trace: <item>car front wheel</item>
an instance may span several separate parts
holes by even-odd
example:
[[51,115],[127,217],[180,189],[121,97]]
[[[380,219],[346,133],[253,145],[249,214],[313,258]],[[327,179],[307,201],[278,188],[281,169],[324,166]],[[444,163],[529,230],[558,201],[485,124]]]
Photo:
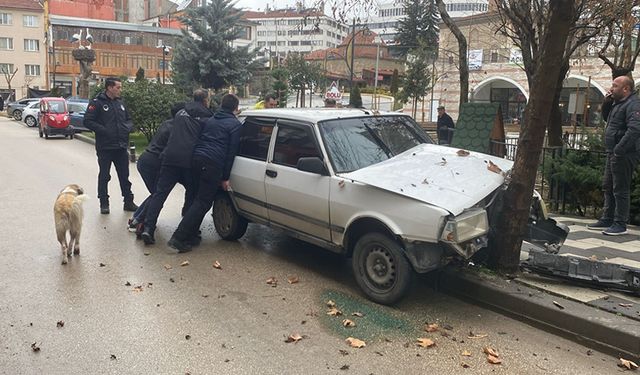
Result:
[[38,124],[37,123],[36,119],[32,116],[27,116],[25,120],[26,125],[29,127],[34,127]]
[[15,110],[13,113],[13,118],[18,121],[21,121],[22,115],[22,111],[20,110]]
[[222,239],[231,241],[241,238],[247,230],[248,222],[245,218],[239,215],[234,206],[228,194],[224,192],[219,192],[214,199],[213,212],[213,220],[216,231]]
[[403,297],[409,290],[413,276],[413,270],[400,245],[388,236],[381,233],[374,232],[363,235],[357,242],[353,251],[352,265],[357,283],[368,297],[375,302],[386,305],[395,303]]

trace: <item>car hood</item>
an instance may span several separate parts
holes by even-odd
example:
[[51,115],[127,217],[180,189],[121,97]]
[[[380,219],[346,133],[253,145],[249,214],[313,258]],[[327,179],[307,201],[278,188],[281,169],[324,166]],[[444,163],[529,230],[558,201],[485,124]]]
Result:
[[[429,144],[421,144],[405,152],[385,161],[348,173],[337,174],[341,177],[369,185],[402,195],[446,209],[454,215],[458,215],[480,201],[504,183],[505,173],[512,168],[513,162],[508,160],[480,153],[461,150],[454,148]],[[490,162],[496,165],[499,169],[489,170]]]

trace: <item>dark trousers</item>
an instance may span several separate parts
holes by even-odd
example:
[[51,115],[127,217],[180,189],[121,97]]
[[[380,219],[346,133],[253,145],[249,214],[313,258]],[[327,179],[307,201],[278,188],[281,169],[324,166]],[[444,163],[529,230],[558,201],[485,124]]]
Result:
[[624,224],[628,223],[630,206],[630,192],[633,173],[635,168],[638,163],[639,157],[637,153],[620,156],[616,156],[612,153],[607,153],[605,169],[603,180],[604,204],[602,219],[608,221],[612,221]]
[[133,195],[131,191],[131,183],[129,180],[129,163],[127,149],[117,149],[115,150],[105,150],[97,151],[97,155],[99,167],[98,182],[98,198],[103,199],[109,199],[108,188],[108,183],[111,178],[110,171],[112,162],[115,167],[118,177],[122,196],[126,199],[132,199]]
[[[158,156],[147,152],[144,152],[139,158],[137,162],[137,169],[151,195],[155,192],[159,171],[161,166],[160,161]],[[144,220],[147,205],[151,196],[150,194],[139,206],[139,207],[133,215],[133,218],[139,222],[145,221]]]
[[203,158],[195,157],[192,164],[193,179],[194,183],[195,199],[183,217],[178,227],[172,236],[181,241],[185,241],[195,236],[198,231],[206,213],[211,210],[214,199],[222,179],[222,170],[211,161]]
[[153,192],[146,205],[146,212],[144,220],[145,227],[152,231],[155,230],[158,217],[168,196],[177,183],[181,183],[186,188],[185,199],[185,206],[188,206],[193,200],[193,191],[192,184],[191,169],[173,166],[165,165],[161,166],[154,192]]

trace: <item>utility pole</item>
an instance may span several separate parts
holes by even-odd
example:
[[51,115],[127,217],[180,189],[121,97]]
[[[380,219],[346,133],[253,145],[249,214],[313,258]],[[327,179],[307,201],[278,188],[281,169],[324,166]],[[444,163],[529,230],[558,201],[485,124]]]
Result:
[[354,66],[355,44],[356,30],[355,32],[356,22],[355,18],[353,19],[352,28],[352,35],[351,46],[350,67],[350,87],[352,90],[353,86]]

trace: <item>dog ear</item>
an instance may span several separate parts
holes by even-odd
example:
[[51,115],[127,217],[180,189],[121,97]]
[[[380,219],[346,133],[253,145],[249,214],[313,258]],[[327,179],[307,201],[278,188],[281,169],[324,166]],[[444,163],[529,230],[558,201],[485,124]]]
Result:
[[84,193],[84,192],[83,188],[79,187],[78,186],[76,190],[78,194],[79,195],[85,194]]

